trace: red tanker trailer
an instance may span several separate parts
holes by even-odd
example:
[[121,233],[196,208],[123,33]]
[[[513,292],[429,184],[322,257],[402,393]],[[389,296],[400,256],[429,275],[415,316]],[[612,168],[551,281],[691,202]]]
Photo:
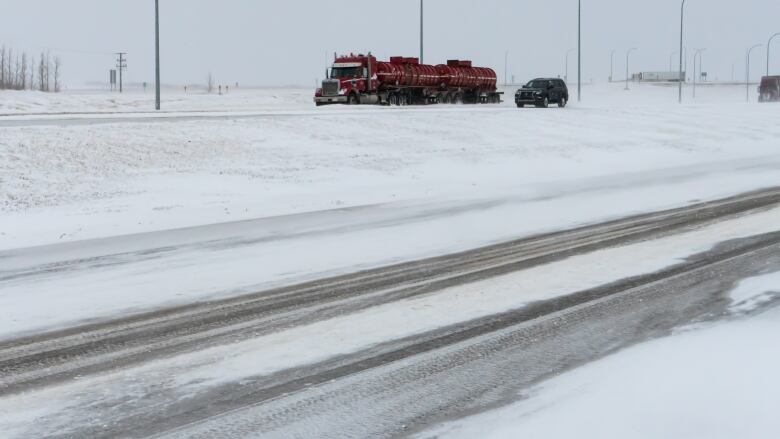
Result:
[[501,93],[497,91],[497,77],[495,72],[490,68],[473,67],[470,61],[449,60],[446,64],[436,66],[420,64],[418,58],[392,57],[389,62],[380,62],[370,54],[335,57],[334,63],[322,85],[316,92],[314,100],[317,105],[336,104],[420,105],[442,103],[465,103],[469,104],[486,103],[501,103]]

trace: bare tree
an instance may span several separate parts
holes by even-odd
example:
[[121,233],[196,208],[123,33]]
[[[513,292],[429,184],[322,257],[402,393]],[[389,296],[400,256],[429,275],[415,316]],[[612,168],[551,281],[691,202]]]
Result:
[[62,62],[59,56],[54,56],[54,73],[53,77],[54,81],[54,92],[58,94],[61,90],[61,68]]
[[27,87],[27,67],[28,65],[27,60],[27,56],[26,52],[23,52],[21,57],[20,76],[19,89],[24,91]]
[[16,56],[13,73],[13,90],[21,90],[21,83],[22,71],[19,54],[17,52]]
[[45,54],[41,53],[40,61],[38,69],[39,91],[44,92],[46,91],[46,75],[47,77],[45,58]]
[[5,69],[6,59],[6,48],[4,45],[0,51],[0,90],[5,89],[6,87]]
[[29,88],[31,91],[35,90],[35,78],[34,74],[35,70],[35,61],[34,56],[30,57],[29,75],[30,73],[29,82]]
[[[51,81],[54,81],[54,91],[61,91],[63,86],[61,78],[62,74],[62,59],[56,55],[53,60],[49,52],[42,52],[39,60],[34,56],[28,56],[28,52],[20,51],[15,51],[10,47],[3,45],[0,49],[0,90],[6,89],[15,90],[31,90],[52,91]],[[52,63],[54,63],[52,71]]]
[[212,93],[214,89],[214,80],[213,76],[211,72],[209,72],[207,80],[207,89],[208,93]]
[[51,59],[50,52],[46,51],[46,86],[45,88],[47,92],[51,91],[50,83],[51,79]]
[[5,81],[5,89],[13,89],[13,78],[12,63],[13,53],[12,48],[9,47],[5,57],[5,71],[4,75]]

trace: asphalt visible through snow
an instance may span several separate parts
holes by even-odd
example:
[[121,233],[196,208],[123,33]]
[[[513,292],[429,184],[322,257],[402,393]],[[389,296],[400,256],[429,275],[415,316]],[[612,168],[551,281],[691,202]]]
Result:
[[[146,388],[143,398],[130,398],[119,391],[97,404],[87,396],[57,416],[37,420],[35,428],[52,437],[145,437],[157,435],[175,437],[393,437],[405,435],[435,423],[514,400],[521,391],[544,379],[643,340],[668,334],[674,328],[693,322],[730,317],[728,293],[739,279],[780,270],[780,231],[726,243],[666,269],[497,314],[374,346],[365,350],[263,376],[202,388],[191,394],[186,389]],[[660,238],[780,205],[780,189],[769,189],[726,199],[543,235],[445,256],[391,266],[223,300],[195,304],[0,342],[0,398],[53,388],[75,380],[83,380],[140,367],[184,353],[227,344],[334,317],[561,260],[600,249]],[[69,431],[56,430],[60,417],[68,417]]]

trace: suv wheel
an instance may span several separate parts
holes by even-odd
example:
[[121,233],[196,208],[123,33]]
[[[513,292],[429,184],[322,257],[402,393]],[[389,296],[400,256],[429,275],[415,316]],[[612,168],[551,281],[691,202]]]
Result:
[[523,108],[526,106],[522,103],[518,103],[516,104],[518,108]]
[[561,97],[558,103],[559,108],[563,108],[566,107],[567,103],[567,98],[565,97]]
[[540,108],[548,108],[549,106],[549,98],[547,97],[544,98],[544,99],[541,104],[536,105]]

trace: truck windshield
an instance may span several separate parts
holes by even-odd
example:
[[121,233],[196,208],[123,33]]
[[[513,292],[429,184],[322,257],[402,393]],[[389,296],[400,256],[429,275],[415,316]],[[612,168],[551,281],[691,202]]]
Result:
[[349,77],[349,78],[362,76],[362,69],[359,67],[335,67],[331,69],[331,78],[337,79],[338,78],[344,78]]

